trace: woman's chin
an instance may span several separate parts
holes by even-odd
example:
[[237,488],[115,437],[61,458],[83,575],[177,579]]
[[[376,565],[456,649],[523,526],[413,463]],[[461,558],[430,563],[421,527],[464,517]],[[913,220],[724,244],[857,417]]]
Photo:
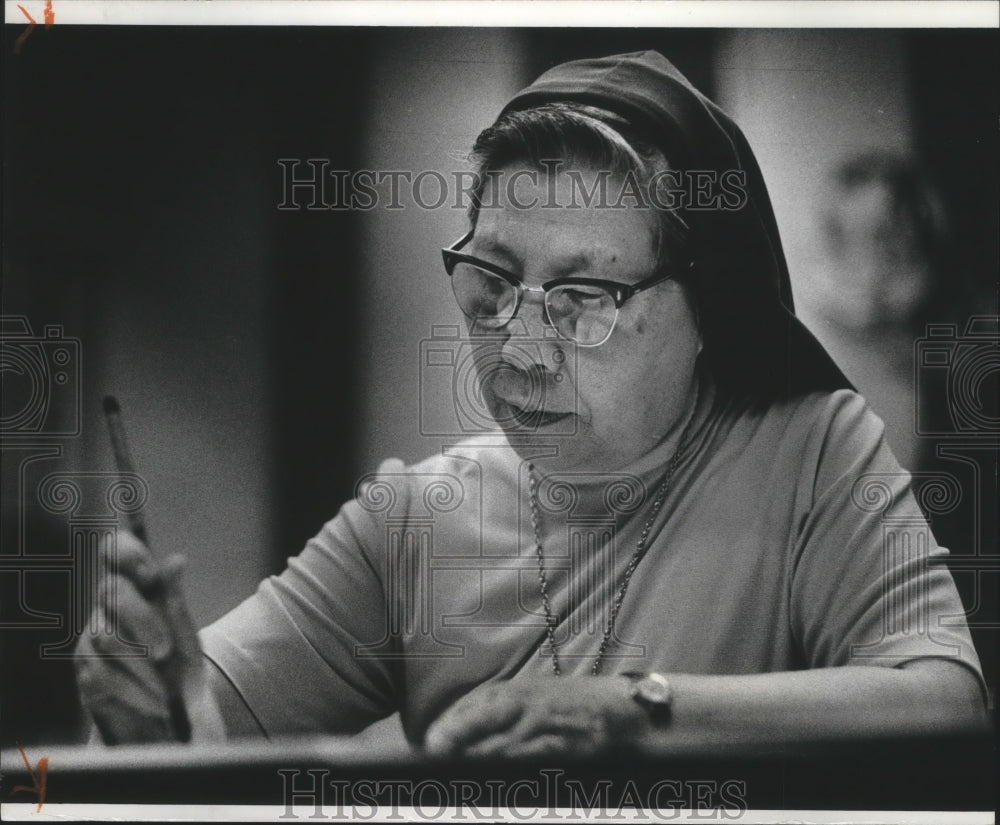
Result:
[[572,473],[577,474],[600,474],[615,471],[613,463],[580,447],[573,439],[545,437],[541,434],[512,437],[508,432],[508,442],[522,460],[530,462],[537,471],[543,475]]

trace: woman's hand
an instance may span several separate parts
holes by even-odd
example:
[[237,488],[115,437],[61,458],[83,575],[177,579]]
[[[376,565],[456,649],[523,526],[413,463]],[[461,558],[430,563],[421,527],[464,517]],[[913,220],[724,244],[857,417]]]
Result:
[[631,697],[629,683],[625,678],[616,676],[582,677],[521,678],[514,680],[487,683],[476,688],[456,702],[431,725],[425,737],[425,746],[428,752],[441,755],[528,757],[557,754],[583,756],[629,746],[638,740],[650,724],[647,714]]
[[[117,538],[117,560],[84,632],[79,636],[75,653],[77,679],[81,700],[107,744],[172,741],[209,741],[226,738],[222,718],[209,684],[195,629],[181,592],[180,579],[185,560],[175,555],[158,564],[137,537],[120,531]],[[145,654],[136,648],[139,644],[148,647]]]

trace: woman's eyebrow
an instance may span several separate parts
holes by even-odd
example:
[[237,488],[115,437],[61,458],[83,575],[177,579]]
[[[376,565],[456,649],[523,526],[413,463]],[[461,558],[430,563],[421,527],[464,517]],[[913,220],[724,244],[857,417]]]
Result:
[[593,259],[589,254],[579,251],[568,253],[561,257],[556,257],[548,270],[554,278],[567,277],[585,271],[591,270],[593,266]]
[[490,256],[489,262],[504,267],[519,266],[521,262],[519,257],[514,254],[512,250],[500,241],[487,237],[483,238],[474,236],[466,251],[470,255],[477,257],[485,254]]
[[[513,274],[520,275],[523,268],[523,259],[501,241],[496,239],[486,238],[480,240],[474,238],[469,254],[476,256],[487,254],[498,259],[495,263],[499,266],[509,267],[517,267]],[[550,278],[556,278],[567,277],[582,271],[590,271],[593,266],[593,261],[590,255],[581,251],[569,251],[563,256],[550,256],[544,273]]]

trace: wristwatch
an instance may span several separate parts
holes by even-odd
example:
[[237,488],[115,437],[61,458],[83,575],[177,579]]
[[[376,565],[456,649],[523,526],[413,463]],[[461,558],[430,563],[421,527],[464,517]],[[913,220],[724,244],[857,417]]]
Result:
[[658,673],[627,672],[622,674],[631,681],[630,694],[632,698],[647,711],[652,722],[658,725],[666,724],[669,720],[672,694],[670,684],[666,677]]

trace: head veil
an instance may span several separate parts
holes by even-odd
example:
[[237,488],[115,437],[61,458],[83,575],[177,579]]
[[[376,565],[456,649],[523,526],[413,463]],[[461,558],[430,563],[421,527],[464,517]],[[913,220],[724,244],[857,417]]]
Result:
[[704,342],[704,356],[721,389],[765,400],[811,391],[850,388],[851,384],[809,330],[795,316],[788,270],[764,180],[747,140],[733,121],[694,87],[667,59],[653,50],[570,62],[552,68],[510,100],[503,113],[555,102],[574,102],[599,107],[625,118],[643,139],[658,147],[681,174],[697,170],[720,174],[737,170],[745,176],[745,201],[738,209],[685,210],[682,215],[691,228],[686,256],[692,272],[687,280],[698,304]]

